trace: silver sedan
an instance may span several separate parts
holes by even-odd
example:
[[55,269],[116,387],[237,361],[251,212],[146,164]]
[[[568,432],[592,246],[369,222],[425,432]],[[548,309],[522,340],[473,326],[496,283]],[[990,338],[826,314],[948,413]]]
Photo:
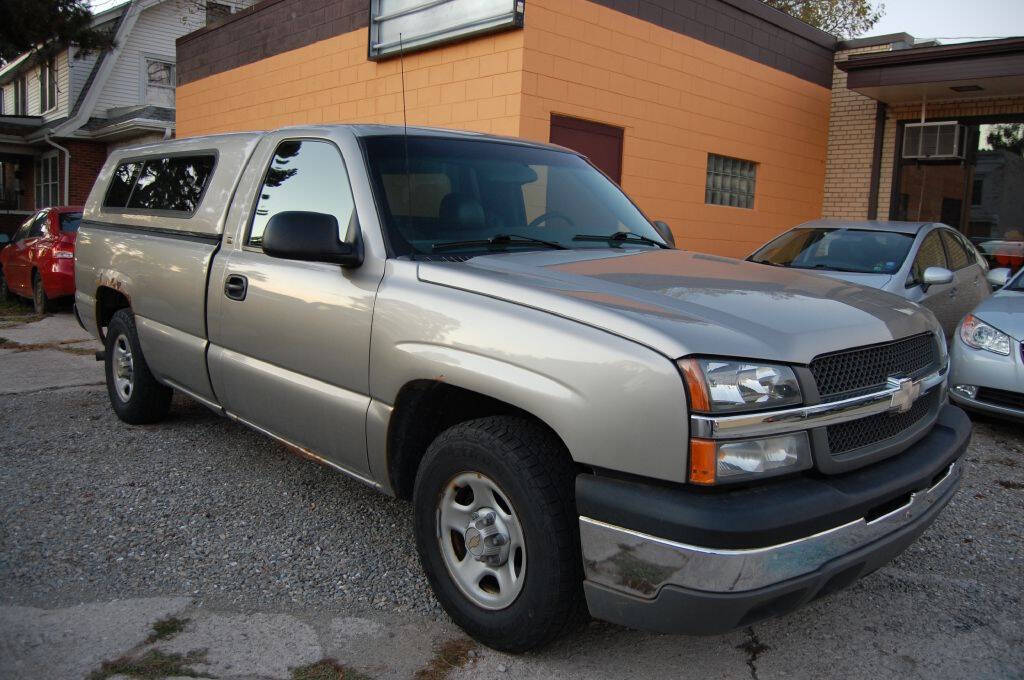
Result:
[[790,229],[753,253],[746,259],[761,264],[807,270],[829,277],[848,281],[894,293],[928,308],[934,313],[948,336],[952,335],[959,321],[992,292],[986,278],[989,266],[972,243],[957,231],[940,223],[816,220]]
[[[1024,268],[1001,288],[972,311],[960,325],[958,336],[951,341],[950,355],[951,359],[950,394],[953,401],[970,410],[980,411],[1024,422]],[[994,283],[1005,281],[1009,273],[1009,269],[994,269],[989,278]]]

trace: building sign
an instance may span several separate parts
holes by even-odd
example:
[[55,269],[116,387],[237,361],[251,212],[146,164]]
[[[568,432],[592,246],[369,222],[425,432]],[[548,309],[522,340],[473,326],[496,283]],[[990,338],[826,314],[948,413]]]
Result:
[[481,34],[523,27],[524,0],[371,0],[368,57],[373,60],[398,55],[402,50],[409,52]]

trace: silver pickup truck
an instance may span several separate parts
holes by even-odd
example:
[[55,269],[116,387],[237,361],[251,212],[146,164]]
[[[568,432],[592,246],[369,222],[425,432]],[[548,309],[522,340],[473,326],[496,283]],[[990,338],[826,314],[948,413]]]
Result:
[[947,354],[944,336],[932,314],[900,298],[838,280],[675,249],[663,224],[650,222],[617,186],[577,154],[562,148],[470,133],[360,125],[297,128],[186,139],[112,152],[92,191],[78,235],[76,314],[103,342],[109,399],[119,418],[128,424],[155,423],[167,415],[174,389],[366,484],[413,502],[416,545],[434,593],[454,621],[487,646],[518,652],[548,642],[584,613],[629,626],[693,634],[721,632],[791,610],[885,565],[928,527],[958,488],[971,424],[946,398]]

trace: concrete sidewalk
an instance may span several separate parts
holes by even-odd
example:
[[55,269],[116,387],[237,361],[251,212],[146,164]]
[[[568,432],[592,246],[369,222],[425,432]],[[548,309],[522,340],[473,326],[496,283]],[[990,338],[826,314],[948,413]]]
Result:
[[26,323],[14,323],[8,318],[0,327],[0,394],[17,394],[51,389],[104,384],[103,364],[94,359],[95,351],[102,349],[101,345],[80,327],[71,313],[59,313]]

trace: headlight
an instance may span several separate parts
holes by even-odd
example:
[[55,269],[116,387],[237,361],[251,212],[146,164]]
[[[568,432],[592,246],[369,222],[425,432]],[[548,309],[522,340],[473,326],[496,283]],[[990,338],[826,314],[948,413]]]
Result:
[[968,315],[962,323],[959,331],[961,340],[967,345],[973,348],[980,349],[1006,356],[1010,355],[1010,339],[1006,334],[985,323],[973,315]]
[[691,439],[689,480],[694,483],[705,485],[736,482],[779,475],[810,468],[813,464],[807,432],[802,431],[784,435],[758,439],[717,441],[701,439]]
[[720,359],[681,359],[679,365],[685,377],[693,411],[709,413],[725,413],[776,408],[802,403],[802,396],[795,374],[789,366]]

